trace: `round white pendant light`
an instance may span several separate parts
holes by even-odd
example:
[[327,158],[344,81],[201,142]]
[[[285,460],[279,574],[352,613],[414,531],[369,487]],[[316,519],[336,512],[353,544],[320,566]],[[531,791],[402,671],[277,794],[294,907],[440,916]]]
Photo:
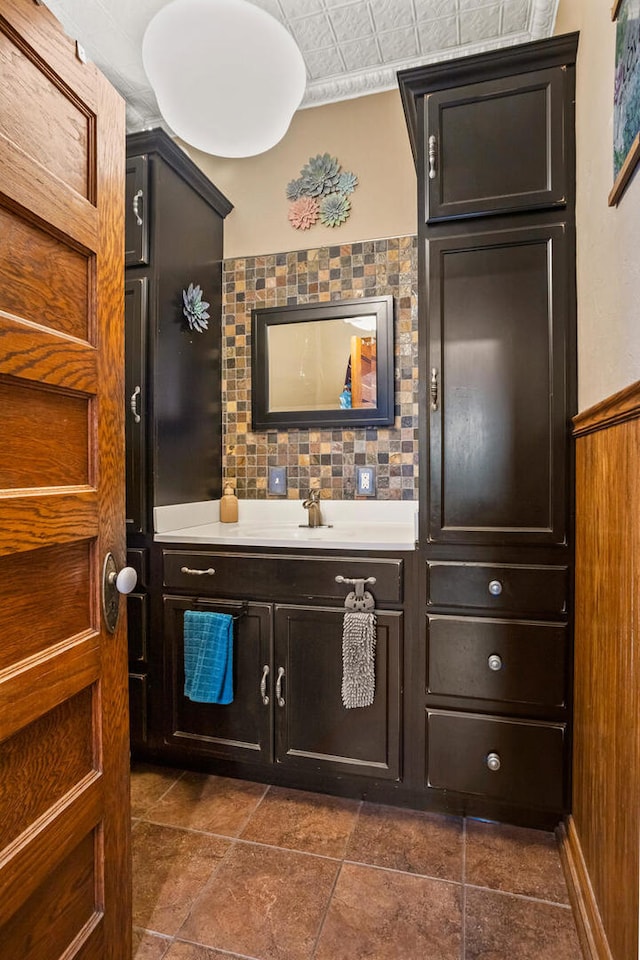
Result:
[[144,35],[142,47],[143,64],[164,118],[175,134],[198,149],[222,157],[244,157],[261,153],[272,147],[283,137],[304,94],[306,74],[303,58],[294,40],[280,22],[260,8],[244,0],[173,0],[151,20]]

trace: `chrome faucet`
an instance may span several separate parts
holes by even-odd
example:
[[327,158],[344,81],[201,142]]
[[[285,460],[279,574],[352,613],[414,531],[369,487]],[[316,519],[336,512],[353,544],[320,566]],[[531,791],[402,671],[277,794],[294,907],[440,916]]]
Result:
[[320,496],[320,489],[314,488],[309,491],[309,498],[303,501],[302,506],[308,510],[308,527],[318,527],[323,526],[320,504],[319,502]]

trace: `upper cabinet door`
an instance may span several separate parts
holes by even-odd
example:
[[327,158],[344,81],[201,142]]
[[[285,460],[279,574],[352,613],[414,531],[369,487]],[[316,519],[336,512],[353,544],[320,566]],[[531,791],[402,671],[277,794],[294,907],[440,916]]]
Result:
[[125,395],[126,471],[126,523],[128,532],[144,532],[146,528],[147,482],[145,459],[147,405],[146,396],[147,290],[147,277],[125,280]]
[[572,386],[567,371],[569,308],[566,232],[562,224],[545,227],[529,227],[435,240],[429,244],[429,340],[430,422],[429,528],[425,536],[432,542],[479,544],[562,544],[566,542],[567,421],[572,412]]
[[430,222],[447,219],[563,205],[567,196],[566,158],[563,146],[564,98],[564,68],[557,67],[441,91],[424,97],[426,118],[424,151],[426,220]]
[[126,168],[126,207],[125,230],[125,267],[141,265],[147,265],[149,261],[149,206],[148,183],[148,156],[127,157]]

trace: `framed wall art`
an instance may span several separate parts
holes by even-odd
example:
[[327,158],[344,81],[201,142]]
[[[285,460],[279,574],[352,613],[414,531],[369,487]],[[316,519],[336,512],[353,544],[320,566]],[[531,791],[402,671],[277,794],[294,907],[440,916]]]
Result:
[[608,200],[610,206],[617,205],[640,158],[640,0],[615,0],[612,10],[612,18],[616,23],[616,37],[614,99],[613,159],[614,182]]

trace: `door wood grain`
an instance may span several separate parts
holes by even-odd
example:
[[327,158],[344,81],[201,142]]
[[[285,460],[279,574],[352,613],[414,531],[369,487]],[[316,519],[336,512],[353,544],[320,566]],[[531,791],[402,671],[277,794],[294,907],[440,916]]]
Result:
[[0,610],[3,639],[0,669],[0,941],[3,960],[65,959],[128,960],[131,952],[130,903],[126,622],[123,614],[114,634],[107,633],[101,614],[102,561],[108,550],[124,565],[123,273],[124,115],[123,102],[92,65],[79,62],[73,44],[46,8],[27,0],[0,0],[0,404]]

